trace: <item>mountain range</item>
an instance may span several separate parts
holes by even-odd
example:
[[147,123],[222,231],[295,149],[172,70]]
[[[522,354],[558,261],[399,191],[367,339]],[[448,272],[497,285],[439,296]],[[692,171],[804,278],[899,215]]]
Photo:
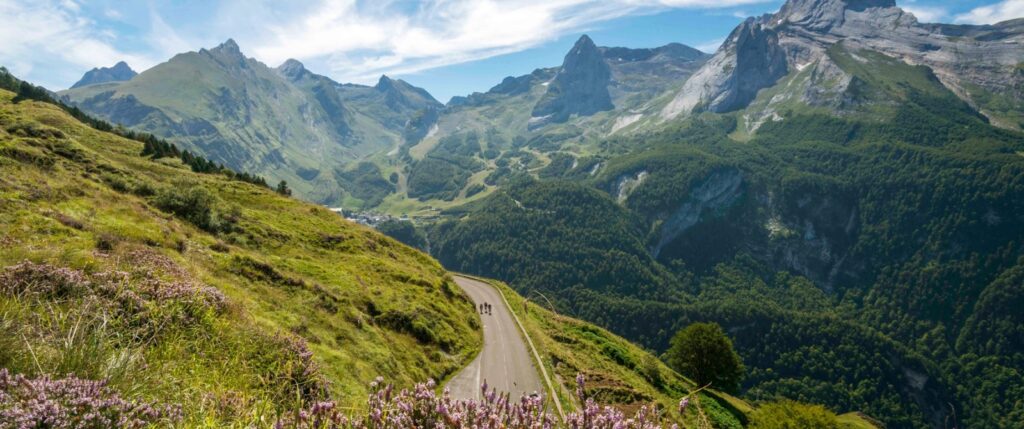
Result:
[[558,309],[597,324],[655,351],[665,351],[672,333],[695,321],[716,321],[728,331],[749,370],[743,392],[753,399],[795,398],[845,410],[860,409],[896,428],[1021,427],[1024,417],[1017,398],[1024,396],[1024,322],[1021,318],[1024,216],[1024,18],[991,25],[926,24],[888,0],[788,0],[778,12],[742,21],[712,56],[677,43],[650,49],[602,47],[583,35],[558,65],[507,78],[485,92],[455,97],[443,106],[422,89],[383,76],[375,87],[337,83],[290,60],[275,69],[244,56],[235,42],[181,55],[126,80],[96,72],[60,95],[79,108],[125,126],[157,134],[213,160],[287,182],[303,198],[318,203],[413,217],[418,243],[450,269],[501,279],[526,296],[542,296]]
[[391,150],[399,145],[406,123],[421,110],[440,107],[439,103],[423,90],[385,77],[375,86],[343,85],[305,70],[297,61],[291,60],[274,69],[244,55],[232,39],[214,48],[181,54],[128,80],[105,81],[73,88],[61,94],[85,110],[115,123],[161,136],[233,169],[257,172],[275,180],[286,180],[298,193],[311,200],[339,204],[356,186],[349,181],[346,166],[373,153]]
[[[316,205],[291,198],[223,170],[198,172],[176,157],[142,155],[146,137],[110,127],[57,102],[45,90],[26,91],[27,85],[0,67],[0,189],[6,198],[0,208],[0,353],[0,426],[62,424],[108,427],[308,427],[291,419],[291,414],[315,415],[325,407],[345,407],[345,416],[371,415],[364,400],[377,395],[382,379],[396,390],[449,381],[482,353],[484,317],[445,269],[429,256]],[[517,327],[536,341],[535,352],[549,360],[555,379],[543,393],[571,410],[578,372],[592,379],[586,390],[603,404],[625,410],[656,404],[663,422],[739,428],[755,408],[739,398],[705,388],[699,399],[707,414],[677,408],[679,398],[698,387],[639,347],[597,326],[552,312],[525,299],[500,282],[486,280],[523,320]],[[875,427],[853,412],[839,418],[858,427]]]

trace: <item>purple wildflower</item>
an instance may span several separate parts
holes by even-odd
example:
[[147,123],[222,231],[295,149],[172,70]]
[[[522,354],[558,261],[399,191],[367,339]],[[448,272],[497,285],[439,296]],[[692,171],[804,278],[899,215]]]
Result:
[[182,419],[181,408],[125,400],[101,381],[84,380],[73,377],[58,379],[44,377],[32,379],[19,374],[11,375],[7,369],[0,369],[0,427],[34,428],[38,427],[57,428],[101,428],[105,427],[140,428],[161,422],[173,423]]

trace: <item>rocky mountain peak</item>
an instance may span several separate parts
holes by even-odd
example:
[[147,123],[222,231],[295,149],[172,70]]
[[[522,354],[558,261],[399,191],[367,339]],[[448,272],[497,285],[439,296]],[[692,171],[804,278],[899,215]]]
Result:
[[385,92],[386,91],[392,91],[396,90],[396,80],[392,79],[386,75],[381,75],[375,87],[379,91]]
[[540,119],[534,123],[564,122],[573,114],[585,116],[614,108],[608,89],[611,78],[611,71],[601,51],[588,36],[583,34],[566,56],[559,71],[548,87],[548,91],[535,107],[532,116]]
[[248,68],[247,63],[247,59],[241,51],[239,46],[234,40],[229,38],[229,39],[217,46],[209,50],[201,49],[199,53],[209,55],[218,62],[226,66],[234,68],[235,67],[243,69]]
[[230,38],[224,42],[213,49],[213,51],[217,51],[225,53],[241,54],[240,48],[236,42]]
[[895,0],[788,0],[774,17],[772,24],[777,25],[784,23],[794,23],[814,30],[825,31],[844,22],[847,11],[864,12],[870,9],[878,9],[897,8]]
[[280,75],[293,82],[301,79],[310,73],[299,60],[289,59],[276,68],[276,70]]
[[562,62],[562,69],[592,66],[596,65],[596,62],[603,62],[601,55],[601,51],[589,36],[583,35],[572,47],[566,55],[565,53],[565,58]]
[[110,68],[113,71],[127,73],[135,73],[125,61],[118,61],[114,66]]
[[206,51],[206,52],[215,56],[241,62],[245,60],[245,57],[242,53],[238,44],[234,40],[229,38],[229,39],[217,46],[207,51],[202,49],[200,52]]
[[120,61],[111,67],[95,68],[84,74],[82,78],[70,88],[75,88],[98,83],[128,81],[138,74],[128,66],[124,61]]

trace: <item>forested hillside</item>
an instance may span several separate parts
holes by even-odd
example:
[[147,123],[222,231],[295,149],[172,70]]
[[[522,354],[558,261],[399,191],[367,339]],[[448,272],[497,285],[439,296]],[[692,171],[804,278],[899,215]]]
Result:
[[[53,100],[47,92],[2,73],[0,86],[20,89],[17,94],[0,88],[0,191],[0,351],[0,424],[42,421],[124,427],[170,426],[197,427],[308,427],[308,418],[374,427],[374,402],[364,398],[385,388],[377,378],[391,384],[442,400],[424,383],[430,379],[442,381],[464,367],[479,350],[481,322],[469,301],[439,264],[426,255],[327,210],[283,196],[263,184],[249,184],[250,176],[220,168],[200,169],[185,163],[177,147],[117,129],[132,139],[101,130],[107,126]],[[535,308],[525,317],[545,362],[560,370],[558,398],[569,412],[582,406],[571,397],[576,373],[589,377],[586,395],[628,413],[653,404],[668,408],[700,387],[664,366],[648,353],[592,325]],[[655,423],[711,421],[718,427],[738,427],[754,409],[739,399],[709,391],[701,394],[699,406],[656,416]],[[563,348],[550,339],[559,328],[591,346]],[[524,299],[497,284],[518,309]],[[416,419],[442,418],[445,411],[439,407]],[[390,406],[411,398],[395,395]],[[76,120],[69,112],[91,121],[91,126]]]
[[[727,327],[751,371],[744,388],[755,398],[780,395],[849,409],[854,404],[893,427],[941,427],[953,406],[961,421],[972,426],[1015,427],[1021,420],[1017,395],[1005,394],[1024,388],[1019,369],[1022,329],[1005,304],[1022,298],[1011,283],[1024,263],[1020,237],[1024,237],[1024,135],[995,128],[936,81],[927,69],[891,63],[877,70],[848,65],[865,97],[885,96],[885,104],[866,104],[844,116],[794,106],[750,136],[736,141],[737,114],[699,114],[659,132],[607,140],[608,155],[544,179],[511,185],[485,200],[448,213],[455,219],[429,230],[433,253],[451,268],[504,279],[524,293],[540,290],[571,314],[590,320],[657,350],[664,350],[671,333],[692,321],[713,320]],[[830,54],[841,64],[851,54],[839,48]]]

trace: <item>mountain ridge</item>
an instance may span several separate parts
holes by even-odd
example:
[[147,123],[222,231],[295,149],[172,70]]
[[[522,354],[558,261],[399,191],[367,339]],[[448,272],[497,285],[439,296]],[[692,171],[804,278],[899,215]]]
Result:
[[[1005,128],[1020,129],[1020,125],[1011,119],[1024,107],[1024,76],[1015,70],[1024,54],[1024,21],[1017,20],[991,25],[920,24],[914,17],[888,0],[788,0],[777,13],[749,19],[739,27],[749,29],[744,32],[733,32],[711,61],[690,80],[661,112],[663,118],[670,119],[704,109],[722,113],[745,108],[752,99],[751,93],[770,87],[781,76],[809,66],[831,67],[821,62],[828,47],[841,41],[854,49],[862,48],[880,52],[907,62],[928,65],[945,86],[983,112],[996,124]],[[743,63],[760,64],[778,64],[767,80],[746,79],[740,74],[748,72]],[[963,43],[962,38],[970,39],[972,43]]]
[[71,88],[76,88],[84,86],[102,83],[127,81],[138,74],[133,70],[123,61],[119,61],[112,67],[94,68],[84,74],[82,78],[71,86]]

